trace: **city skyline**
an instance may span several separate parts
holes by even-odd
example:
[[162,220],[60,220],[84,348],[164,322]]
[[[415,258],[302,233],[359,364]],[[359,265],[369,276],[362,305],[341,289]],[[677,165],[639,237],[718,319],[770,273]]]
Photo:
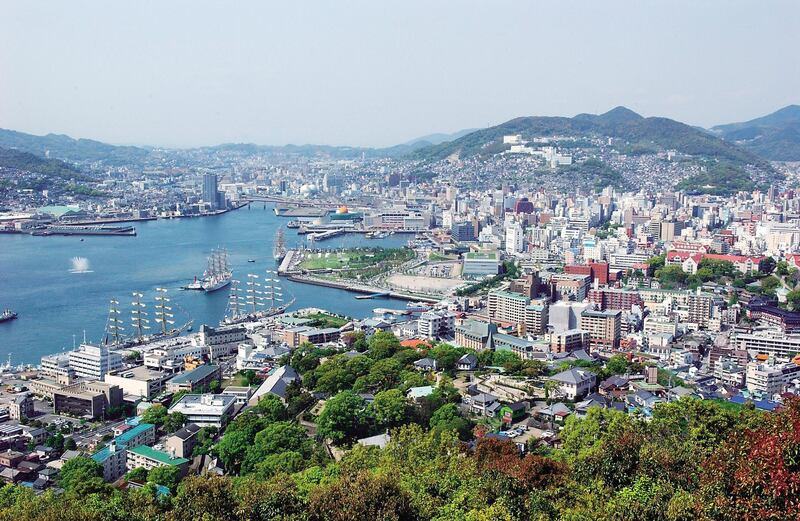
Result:
[[[0,67],[5,73],[0,104],[0,127],[36,134],[59,133],[113,143],[181,147],[246,142],[268,145],[307,144],[387,147],[431,134],[486,127],[523,115],[572,116],[581,112],[601,113],[621,104],[646,116],[662,116],[704,127],[751,119],[799,101],[800,70],[786,65],[781,49],[797,48],[798,36],[789,26],[800,12],[797,3],[779,3],[767,12],[745,2],[677,3],[659,6],[622,2],[598,6],[495,3],[488,5],[442,2],[432,6],[414,2],[384,6],[361,3],[314,6],[194,3],[175,3],[154,9],[156,4],[94,6],[88,3],[64,5],[47,2],[33,5],[10,3],[0,31]],[[729,23],[708,24],[722,14]]]

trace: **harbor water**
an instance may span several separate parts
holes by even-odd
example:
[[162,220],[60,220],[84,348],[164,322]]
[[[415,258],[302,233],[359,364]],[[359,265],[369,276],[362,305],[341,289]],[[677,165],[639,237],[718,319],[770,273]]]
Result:
[[[69,349],[83,340],[100,341],[103,336],[111,298],[119,300],[123,319],[130,323],[131,292],[138,291],[145,295],[152,327],[156,328],[152,306],[156,287],[168,288],[177,325],[193,318],[195,330],[202,324],[217,325],[224,315],[228,298],[228,287],[210,294],[179,289],[202,274],[212,248],[227,248],[234,277],[244,283],[248,272],[263,276],[267,269],[277,269],[271,253],[277,228],[283,227],[287,248],[305,245],[304,238],[285,226],[289,219],[275,216],[271,205],[254,205],[213,217],[136,222],[136,237],[38,237],[26,235],[0,235],[0,309],[11,308],[20,314],[16,320],[0,323],[0,361],[4,362],[11,353],[12,364],[37,364],[41,356]],[[405,307],[405,301],[387,298],[357,300],[354,292],[296,283],[280,279],[287,297],[297,297],[291,309],[317,307],[359,318],[370,316],[375,307]],[[399,234],[380,239],[367,239],[361,234],[347,234],[315,244],[319,249],[365,246],[401,247],[411,236]]]

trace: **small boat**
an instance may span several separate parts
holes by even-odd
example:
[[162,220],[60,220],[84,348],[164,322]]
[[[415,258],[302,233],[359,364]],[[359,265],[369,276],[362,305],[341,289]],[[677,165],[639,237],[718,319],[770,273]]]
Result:
[[253,259],[248,259],[248,261],[246,262],[251,263],[255,263],[255,260]]
[[17,318],[18,314],[10,309],[5,309],[0,316],[0,322],[3,322],[13,320]]
[[203,286],[202,281],[198,280],[196,276],[195,275],[193,282],[192,282],[187,285],[182,287],[182,289],[187,290],[203,290]]

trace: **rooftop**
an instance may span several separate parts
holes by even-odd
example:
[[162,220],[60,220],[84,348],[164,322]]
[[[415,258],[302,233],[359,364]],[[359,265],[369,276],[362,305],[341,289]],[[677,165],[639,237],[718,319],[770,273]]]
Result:
[[206,365],[202,365],[192,370],[181,373],[170,380],[170,383],[175,384],[193,383],[206,378],[218,370],[220,366],[207,364]]
[[166,452],[159,451],[145,445],[141,445],[127,450],[128,451],[163,464],[175,466],[189,463],[189,460],[184,458],[172,457]]

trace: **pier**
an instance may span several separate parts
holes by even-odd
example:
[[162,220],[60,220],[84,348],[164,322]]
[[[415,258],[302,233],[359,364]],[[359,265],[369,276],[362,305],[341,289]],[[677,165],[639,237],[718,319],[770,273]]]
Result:
[[417,302],[437,303],[440,299],[391,291],[385,289],[342,282],[320,279],[305,275],[292,274],[287,276],[290,281],[340,289],[363,294],[362,299],[367,298],[371,298],[388,297]]

